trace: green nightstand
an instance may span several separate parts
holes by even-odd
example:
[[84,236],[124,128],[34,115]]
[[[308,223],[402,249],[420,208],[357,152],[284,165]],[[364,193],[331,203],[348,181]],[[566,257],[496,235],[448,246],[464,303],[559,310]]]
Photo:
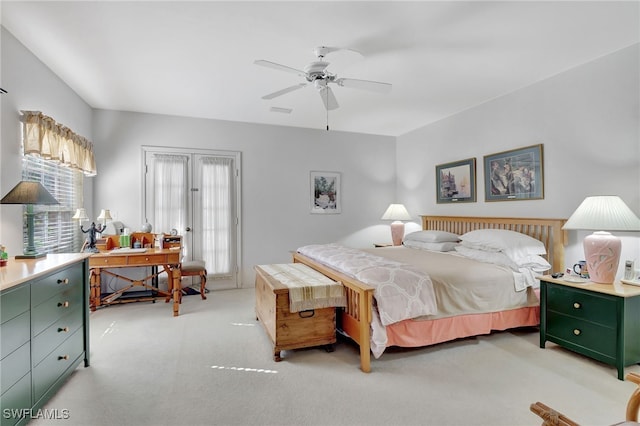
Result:
[[625,366],[640,362],[640,287],[616,283],[612,285],[592,283],[575,283],[545,276],[540,278],[540,312],[541,316],[540,333],[540,347],[544,348],[547,341],[555,343],[573,351],[610,365],[616,366],[619,380],[623,380]]

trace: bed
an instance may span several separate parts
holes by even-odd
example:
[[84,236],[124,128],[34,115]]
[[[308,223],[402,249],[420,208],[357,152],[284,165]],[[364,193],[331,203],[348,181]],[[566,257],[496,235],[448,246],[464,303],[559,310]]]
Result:
[[[386,336],[385,346],[418,347],[427,346],[460,338],[487,334],[494,330],[504,330],[517,327],[534,326],[539,324],[539,305],[534,288],[527,287],[524,292],[520,292],[520,305],[499,309],[491,308],[487,312],[477,311],[465,312],[463,308],[454,314],[441,314],[399,321],[385,326]],[[545,256],[553,271],[563,271],[565,267],[564,258],[564,247],[567,243],[567,234],[562,229],[565,219],[548,219],[439,216],[421,216],[423,231],[439,231],[461,235],[480,230],[505,230],[532,237],[544,246]],[[347,306],[339,310],[337,322],[338,329],[357,343],[360,349],[360,369],[365,372],[371,372],[372,339],[375,347],[375,326],[379,316],[374,297],[375,288],[354,277],[300,252],[293,254],[293,261],[305,264],[332,279],[343,282],[347,295]],[[394,258],[401,255],[401,250],[412,251],[412,249],[400,247],[366,249],[377,256]],[[470,276],[466,266],[460,270],[467,270],[466,279]]]

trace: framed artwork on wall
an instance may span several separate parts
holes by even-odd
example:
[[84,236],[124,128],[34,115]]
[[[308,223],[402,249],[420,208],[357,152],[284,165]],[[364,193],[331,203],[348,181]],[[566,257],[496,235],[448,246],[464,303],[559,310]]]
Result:
[[437,203],[451,203],[472,202],[476,202],[476,158],[471,158],[463,160],[444,164],[436,165],[436,189]]
[[336,172],[326,172],[312,171],[310,174],[310,188],[311,208],[310,212],[313,214],[336,214],[341,213],[341,198],[340,173]]
[[543,172],[543,144],[531,146],[484,156],[485,201],[503,201],[544,199]]

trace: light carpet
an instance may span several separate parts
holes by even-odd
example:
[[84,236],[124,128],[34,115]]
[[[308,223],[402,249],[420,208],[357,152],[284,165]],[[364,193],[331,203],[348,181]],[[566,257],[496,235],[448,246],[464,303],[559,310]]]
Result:
[[[541,401],[584,425],[605,425],[624,420],[626,401],[635,388],[634,384],[617,380],[615,369],[548,343],[545,350],[539,348],[539,335],[536,329],[503,332],[441,344],[429,348],[388,350],[380,359],[372,361],[372,373],[360,372],[357,347],[340,339],[333,353],[317,348],[283,352],[283,361],[275,363],[269,339],[255,317],[253,288],[210,292],[206,301],[196,297],[184,297],[179,317],[173,317],[170,303],[134,303],[103,308],[91,314],[91,367],[79,367],[58,393],[44,407],[50,410],[68,410],[70,419],[61,420],[34,419],[30,425],[356,425],[538,425],[543,421],[528,410],[531,403]],[[625,371],[640,372],[640,366],[634,364]]]

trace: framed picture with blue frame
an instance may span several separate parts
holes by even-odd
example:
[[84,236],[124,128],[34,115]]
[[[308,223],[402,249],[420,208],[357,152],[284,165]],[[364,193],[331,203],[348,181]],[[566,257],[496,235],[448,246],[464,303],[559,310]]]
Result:
[[485,201],[508,201],[544,199],[543,170],[543,144],[538,144],[531,146],[484,156]]
[[453,203],[476,202],[476,158],[471,158],[463,160],[439,165],[436,166],[436,185],[437,203]]

